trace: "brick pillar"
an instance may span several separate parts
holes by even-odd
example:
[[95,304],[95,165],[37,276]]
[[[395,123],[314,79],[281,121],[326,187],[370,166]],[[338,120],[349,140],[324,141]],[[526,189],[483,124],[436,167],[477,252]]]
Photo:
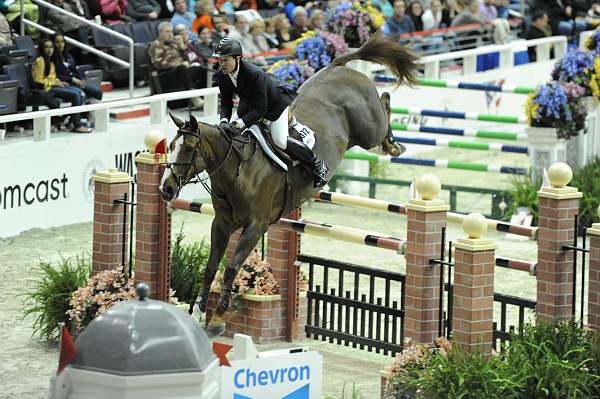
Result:
[[137,175],[137,206],[136,229],[136,280],[147,283],[150,287],[152,298],[163,300],[167,300],[170,286],[170,247],[171,217],[166,210],[166,204],[162,199],[159,192],[160,181],[165,168],[166,156],[149,153],[141,153],[136,157]]
[[[300,250],[300,238],[299,234],[283,230],[276,225],[269,226],[268,237],[268,245],[267,258],[273,270],[274,277],[279,283],[280,288],[279,292],[282,297],[281,319],[278,323],[279,328],[283,331],[287,341],[291,342],[298,339],[304,335],[304,326],[306,322],[306,317],[301,317],[306,314],[305,308],[306,306],[306,298],[300,298],[298,286],[298,267],[296,263],[296,257]],[[301,210],[295,210],[285,217],[296,220],[299,219],[301,214]]]
[[569,166],[563,163],[555,163],[548,170],[548,175],[552,187],[544,187],[538,192],[539,204],[539,225],[538,248],[537,281],[537,296],[536,315],[541,320],[549,320],[557,317],[572,316],[572,304],[574,299],[572,293],[573,269],[572,261],[574,255],[572,251],[562,249],[562,245],[571,245],[575,236],[574,225],[574,218],[578,213],[579,198],[583,196],[576,188],[566,186],[572,178],[572,172]]
[[[589,277],[588,300],[588,320],[587,324],[592,328],[599,332],[600,332],[600,223],[595,223],[587,231],[590,237]],[[598,214],[600,217],[600,206],[598,209]]]
[[491,355],[493,339],[493,307],[495,252],[497,245],[491,240],[481,238],[487,229],[487,222],[483,215],[476,213],[467,216],[462,225],[469,238],[459,238],[455,246],[453,308],[453,342],[460,348],[469,352],[478,352],[486,356]]
[[404,336],[409,337],[415,342],[428,344],[433,342],[438,335],[440,266],[436,265],[430,265],[430,260],[440,258],[442,228],[446,225],[446,215],[449,208],[443,200],[435,199],[441,188],[441,184],[435,176],[428,174],[417,179],[416,187],[423,199],[411,199],[406,205],[408,217],[407,228],[406,274]]
[[132,179],[127,173],[119,172],[115,167],[106,171],[98,172],[93,178],[95,183],[94,194],[93,250],[92,265],[92,270],[94,274],[107,269],[115,269],[124,264],[123,251],[127,257],[128,249],[129,217],[124,218],[124,204],[115,204],[114,200],[123,200],[126,193],[130,201],[130,183]]

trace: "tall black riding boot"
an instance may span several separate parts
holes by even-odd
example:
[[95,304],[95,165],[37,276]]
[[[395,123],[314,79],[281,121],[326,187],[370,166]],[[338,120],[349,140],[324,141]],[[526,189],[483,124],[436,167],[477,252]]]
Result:
[[314,175],[314,187],[323,187],[327,182],[327,176],[328,168],[325,162],[317,157],[312,150],[307,147],[304,143],[292,137],[287,137],[287,150],[294,158],[306,164],[311,168]]

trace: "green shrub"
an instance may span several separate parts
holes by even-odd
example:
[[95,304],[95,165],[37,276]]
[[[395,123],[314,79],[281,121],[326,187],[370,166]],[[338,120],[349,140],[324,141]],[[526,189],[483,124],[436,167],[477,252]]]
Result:
[[70,328],[67,312],[70,308],[69,302],[73,293],[85,284],[91,273],[91,263],[83,254],[80,258],[78,255],[75,259],[62,257],[56,266],[49,262],[41,261],[39,265],[40,274],[33,292],[25,295],[27,299],[33,302],[31,306],[24,311],[24,315],[34,315],[34,333],[46,340],[54,341],[58,339],[61,329],[61,323],[65,323]]
[[509,220],[512,215],[515,214],[519,207],[524,207],[529,210],[533,217],[532,225],[537,226],[539,213],[538,208],[538,192],[541,186],[541,180],[539,180],[534,184],[529,176],[517,176],[510,179],[514,190],[506,192],[509,199],[507,208],[504,214],[504,219]]
[[541,323],[535,326],[529,325],[524,326],[519,333],[514,336],[504,355],[508,366],[514,375],[513,379],[524,382],[520,397],[533,399],[540,398],[584,398],[597,397],[600,393],[600,376],[592,370],[594,361],[591,356],[593,345],[590,335],[574,320],[557,320]]
[[[182,227],[175,237],[172,245],[171,256],[171,288],[175,291],[175,295],[179,301],[190,304],[190,313],[203,282],[204,273],[210,252],[210,246],[203,241],[190,244],[183,243],[185,236]],[[224,257],[219,265],[219,269],[223,268],[226,262]]]

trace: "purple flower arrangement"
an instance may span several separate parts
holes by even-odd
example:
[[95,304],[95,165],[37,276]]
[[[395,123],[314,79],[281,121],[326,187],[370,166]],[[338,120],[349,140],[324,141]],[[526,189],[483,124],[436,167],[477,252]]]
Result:
[[295,60],[283,60],[276,63],[269,68],[268,72],[285,81],[295,90],[299,88],[301,84],[314,74],[315,70],[310,66],[309,66],[307,61]]
[[329,55],[333,58],[340,56],[348,52],[348,45],[342,36],[335,33],[324,31],[319,32],[319,34],[325,41],[327,47],[327,51]]
[[328,54],[326,41],[319,35],[314,35],[316,36],[309,37],[303,40],[296,46],[295,51],[296,58],[303,61],[307,61],[310,67],[317,71],[328,65],[331,61],[331,56]]
[[555,67],[552,73],[552,80],[568,83],[574,83],[583,87],[585,96],[589,96],[593,93],[589,84],[593,70],[594,62],[594,55],[590,52],[578,50],[572,50],[567,53],[560,61],[556,63]]
[[600,52],[600,30],[595,30],[592,36],[588,37],[588,38],[585,43],[584,47],[595,54],[599,54]]
[[582,94],[585,89],[579,85],[572,82],[563,83],[555,81],[546,84],[538,88],[535,92],[530,95],[526,105],[526,112],[530,125],[536,127],[555,127],[559,138],[569,139],[569,137],[578,135],[581,130],[585,128],[586,110],[582,100]]
[[329,21],[327,26],[327,30],[340,35],[344,37],[349,46],[355,48],[359,47],[367,41],[372,28],[371,18],[369,14],[359,8],[355,7],[348,3],[345,3],[338,6]]

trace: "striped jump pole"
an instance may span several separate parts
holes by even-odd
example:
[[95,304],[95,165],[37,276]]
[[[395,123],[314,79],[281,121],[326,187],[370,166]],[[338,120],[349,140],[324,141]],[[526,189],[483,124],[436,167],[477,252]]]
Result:
[[493,131],[468,128],[456,128],[438,127],[415,124],[406,124],[395,122],[390,123],[392,130],[418,132],[425,133],[449,135],[461,136],[479,138],[493,139],[513,141],[523,140],[527,140],[528,136],[527,133],[522,133],[498,131]]
[[[388,236],[353,228],[303,220],[299,221],[283,218],[281,218],[277,223],[279,227],[289,231],[323,237],[357,244],[393,250],[404,256],[406,249],[406,240],[392,236]],[[215,216],[213,205],[204,203],[185,200],[177,199],[170,202],[169,206],[172,209],[188,211]]]
[[[313,199],[324,202],[360,208],[399,214],[406,215],[407,211],[404,204],[397,203],[340,193],[335,193],[321,190],[313,195]],[[487,219],[488,229],[527,237],[533,239],[537,239],[538,227],[524,226],[500,221],[492,219]],[[467,215],[461,213],[447,212],[447,223],[462,224],[464,219]]]
[[463,112],[427,109],[415,107],[406,108],[394,107],[390,109],[392,114],[399,114],[412,115],[436,117],[453,119],[474,120],[500,123],[517,124],[526,124],[528,119],[524,116],[520,117],[518,116],[481,114],[474,112]]
[[[507,84],[499,85],[488,83],[482,83],[464,82],[452,80],[442,80],[418,78],[417,81],[417,85],[427,87],[458,89],[482,91],[487,91],[498,92],[527,95],[532,93],[536,90],[534,87],[520,86]],[[377,74],[374,78],[374,81],[379,82],[394,83],[398,80],[396,77]]]
[[445,168],[452,169],[467,170],[483,172],[494,172],[508,174],[525,175],[528,173],[527,168],[512,166],[505,166],[499,165],[447,160],[438,160],[424,159],[405,157],[398,157],[382,156],[366,152],[350,151],[346,151],[344,155],[345,159],[363,160],[375,162],[387,162],[392,163]]
[[469,141],[450,140],[443,138],[433,138],[409,137],[394,135],[393,140],[395,142],[433,146],[458,148],[472,150],[479,150],[501,152],[516,153],[527,154],[529,149],[525,146],[508,145],[500,143],[488,143]]
[[528,272],[531,276],[535,276],[537,273],[537,262],[520,260],[511,258],[503,257],[495,257],[495,265],[500,267]]

